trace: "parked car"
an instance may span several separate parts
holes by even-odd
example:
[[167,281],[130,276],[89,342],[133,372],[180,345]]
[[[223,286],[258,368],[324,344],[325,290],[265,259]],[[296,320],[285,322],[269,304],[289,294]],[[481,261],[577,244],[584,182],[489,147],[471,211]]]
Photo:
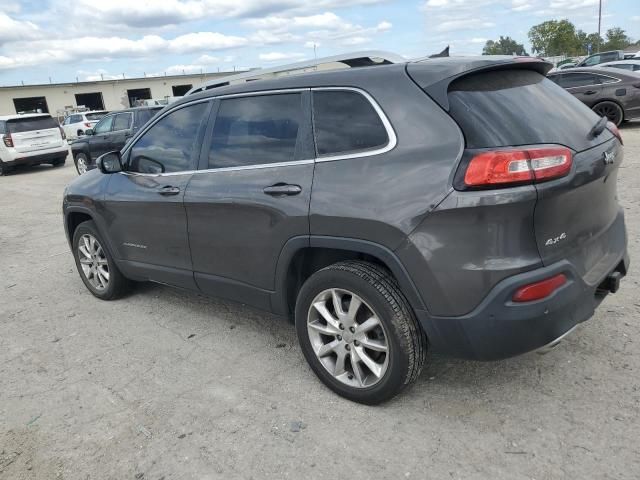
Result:
[[107,111],[88,111],[86,112],[74,113],[66,117],[62,123],[62,127],[66,135],[67,139],[72,140],[84,135],[87,130],[94,127],[100,119],[108,113]]
[[69,149],[63,132],[57,121],[47,114],[25,114],[19,115],[0,116],[0,135],[2,139],[0,146],[0,176],[9,173],[16,165],[34,165],[49,163],[55,166],[64,165]]
[[576,68],[566,72],[556,72],[549,74],[548,78],[572,94],[599,115],[607,117],[611,122],[618,126],[624,121],[640,117],[640,76],[631,72],[626,72],[620,69],[605,69],[598,67],[594,68]]
[[581,61],[576,64],[576,67],[588,67],[597,65],[603,63],[625,59],[625,53],[621,50],[615,50],[613,51],[601,52],[594,54],[588,56]]
[[640,72],[640,58],[635,59],[631,58],[633,59],[629,59],[611,62],[604,63],[597,66],[599,68],[614,68],[621,69],[634,72]]
[[147,107],[133,108],[111,113],[105,116],[90,129],[85,130],[85,135],[71,143],[71,148],[77,172],[81,175],[90,169],[95,168],[95,159],[106,152],[121,149],[131,137],[153,117],[163,106]]
[[616,179],[624,153],[618,130],[544,76],[552,65],[535,58],[486,57],[446,58],[302,74],[218,87],[210,86],[171,105],[155,117],[121,150],[99,157],[97,168],[68,185],[63,200],[64,224],[79,274],[91,294],[107,301],[129,291],[130,281],[153,281],[233,300],[294,318],[302,352],[317,376],[340,396],[371,405],[388,399],[418,378],[428,349],[464,358],[499,359],[556,344],[592,314],[607,293],[615,292],[629,265],[623,211],[617,200]]

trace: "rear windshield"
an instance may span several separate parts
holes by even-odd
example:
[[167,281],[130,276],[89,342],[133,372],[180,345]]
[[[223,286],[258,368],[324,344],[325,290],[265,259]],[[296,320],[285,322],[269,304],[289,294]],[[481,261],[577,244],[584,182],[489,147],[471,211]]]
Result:
[[86,114],[86,117],[88,121],[95,121],[99,120],[107,114],[109,112],[98,112],[96,113],[90,113]]
[[50,129],[59,127],[58,122],[51,117],[30,117],[22,118],[12,119],[7,121],[7,128],[10,133],[17,133],[38,130]]
[[587,135],[600,118],[581,102],[553,82],[537,72],[526,70],[510,70],[508,71],[493,71],[466,76],[452,83],[449,89],[450,114],[460,126],[465,136],[467,148],[478,148],[548,143],[561,144],[580,151],[591,147],[611,138],[607,131],[594,140],[590,140]]

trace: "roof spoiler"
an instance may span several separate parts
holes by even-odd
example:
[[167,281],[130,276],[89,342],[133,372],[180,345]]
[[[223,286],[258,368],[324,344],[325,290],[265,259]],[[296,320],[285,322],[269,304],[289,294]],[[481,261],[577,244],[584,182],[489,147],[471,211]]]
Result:
[[545,76],[554,65],[536,57],[483,56],[462,58],[457,57],[441,58],[435,58],[408,64],[407,71],[411,78],[437,103],[445,110],[449,111],[448,92],[449,86],[453,81],[468,75],[488,71],[522,69],[536,71]]
[[[188,91],[185,96],[211,89],[235,84],[275,77],[281,75],[288,75],[305,73],[309,71],[314,71],[323,66],[322,70],[349,67],[354,68],[368,66],[383,65],[406,62],[405,58],[391,52],[373,50],[375,51],[363,51],[325,57],[264,69],[254,69],[242,73],[214,79]],[[330,65],[338,63],[343,66]]]

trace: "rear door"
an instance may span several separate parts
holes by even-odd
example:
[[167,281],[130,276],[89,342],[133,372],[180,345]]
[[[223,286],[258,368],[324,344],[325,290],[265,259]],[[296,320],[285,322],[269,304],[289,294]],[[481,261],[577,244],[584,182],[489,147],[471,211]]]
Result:
[[600,100],[602,93],[602,86],[599,81],[597,75],[590,73],[575,72],[577,73],[564,73],[560,75],[559,85],[565,89],[588,106],[592,106]]
[[281,249],[290,238],[309,235],[308,214],[314,166],[309,94],[307,90],[221,99],[217,107],[217,113],[210,126],[201,163],[202,171],[195,174],[189,184],[185,197],[189,228],[189,237],[196,281],[204,292],[242,301],[269,309],[268,291],[273,291],[276,266]]
[[26,117],[7,120],[6,127],[7,131],[11,136],[15,150],[19,153],[30,153],[62,146],[63,142],[59,125],[56,120],[48,116]]
[[535,184],[537,195],[532,228],[543,264],[548,265],[567,258],[589,283],[593,283],[611,267],[612,258],[620,255],[626,242],[623,217],[617,198],[617,175],[622,156],[620,142],[606,129],[594,138],[589,133],[600,118],[583,104],[535,71],[490,72],[464,77],[451,85],[449,92],[450,112],[464,132],[468,148],[476,149],[549,144],[567,146],[573,153],[571,172],[563,178]]

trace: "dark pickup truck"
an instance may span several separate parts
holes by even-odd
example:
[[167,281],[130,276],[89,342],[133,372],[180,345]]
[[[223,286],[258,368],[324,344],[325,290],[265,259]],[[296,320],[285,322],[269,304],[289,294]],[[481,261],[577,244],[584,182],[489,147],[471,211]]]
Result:
[[130,138],[146,124],[163,107],[159,106],[132,108],[111,113],[103,117],[93,128],[86,131],[84,135],[71,143],[71,149],[78,174],[82,175],[88,170],[95,168],[95,160],[101,155],[108,152],[122,149]]

